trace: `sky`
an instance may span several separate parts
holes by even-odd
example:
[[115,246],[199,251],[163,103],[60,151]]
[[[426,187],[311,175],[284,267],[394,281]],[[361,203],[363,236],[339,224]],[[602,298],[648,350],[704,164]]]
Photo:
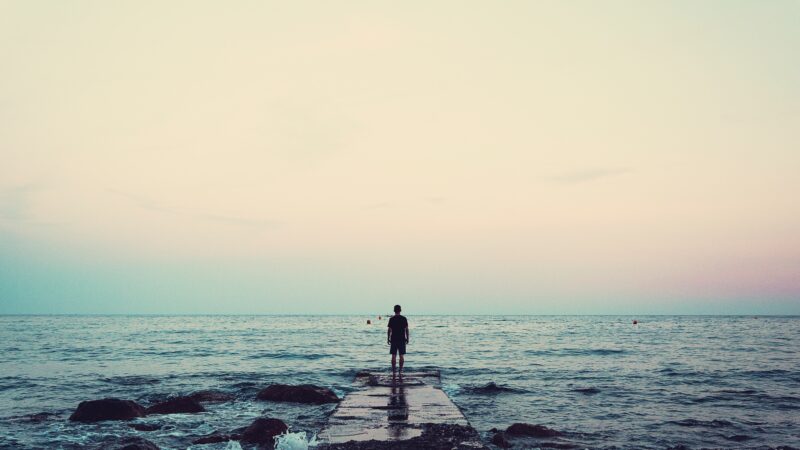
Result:
[[388,312],[396,302],[412,314],[800,314],[800,0],[586,1],[291,1],[60,1],[0,0],[0,313],[363,314]]

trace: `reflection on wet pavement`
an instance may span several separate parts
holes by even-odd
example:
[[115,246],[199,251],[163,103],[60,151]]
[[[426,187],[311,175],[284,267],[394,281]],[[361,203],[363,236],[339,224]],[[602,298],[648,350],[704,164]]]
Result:
[[407,432],[407,424],[409,416],[409,406],[405,394],[405,388],[402,376],[392,384],[387,414],[389,433],[392,439],[397,440],[408,439]]

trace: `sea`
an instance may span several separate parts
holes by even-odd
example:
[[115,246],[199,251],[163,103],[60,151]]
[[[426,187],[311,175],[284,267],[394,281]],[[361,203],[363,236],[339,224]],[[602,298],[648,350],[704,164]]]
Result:
[[[440,370],[443,388],[489,444],[493,431],[518,422],[543,425],[566,434],[561,441],[588,449],[747,448],[800,447],[800,317],[697,316],[407,316],[411,325],[406,370]],[[359,370],[388,370],[390,362],[386,336],[386,318],[375,315],[338,316],[152,315],[84,315],[0,316],[0,449],[67,449],[94,448],[122,436],[142,436],[164,449],[231,449],[231,443],[192,445],[194,438],[247,425],[256,417],[277,417],[288,424],[292,432],[311,437],[321,429],[335,405],[316,406],[255,401],[255,394],[271,383],[308,383],[329,387],[342,397],[354,389],[353,378]],[[66,420],[81,401],[111,397],[134,400],[145,406],[170,397],[210,389],[233,394],[231,401],[206,405],[206,413],[152,416],[129,422],[74,423]],[[154,431],[136,431],[131,424],[153,425]]]

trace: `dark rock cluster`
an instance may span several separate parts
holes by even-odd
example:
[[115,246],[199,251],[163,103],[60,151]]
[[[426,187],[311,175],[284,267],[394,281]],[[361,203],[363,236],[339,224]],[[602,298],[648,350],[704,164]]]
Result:
[[191,397],[176,397],[151,406],[145,409],[146,414],[167,414],[194,413],[205,412],[205,409],[198,401]]
[[340,401],[337,395],[329,389],[312,385],[299,385],[295,386],[280,384],[273,384],[262,390],[257,395],[257,399],[262,400],[284,402],[291,402],[311,404],[335,403]]
[[75,412],[70,416],[69,420],[81,422],[95,422],[107,420],[130,420],[148,415],[165,414],[181,414],[206,412],[201,402],[219,402],[231,400],[234,396],[222,392],[214,391],[200,391],[187,396],[174,397],[150,406],[146,408],[134,401],[115,398],[108,398],[81,402]]
[[244,431],[241,436],[241,441],[246,443],[255,444],[269,444],[273,443],[275,437],[288,431],[287,425],[282,420],[271,418],[259,418],[254,421]]
[[202,444],[217,443],[231,441],[240,441],[244,443],[254,444],[261,446],[273,444],[275,437],[288,431],[288,427],[283,421],[273,418],[256,418],[249,426],[237,429],[227,433],[216,431],[208,435],[196,439],[191,443],[196,444]]
[[558,437],[564,435],[560,432],[541,425],[533,425],[525,423],[515,423],[506,429],[505,433],[512,436],[524,436],[540,438],[553,437]]
[[145,416],[146,412],[145,408],[133,401],[114,398],[106,398],[106,399],[87,401],[81,402],[74,413],[69,418],[68,420],[82,422],[96,422],[106,420],[130,420],[136,418]]
[[[146,408],[134,401],[115,398],[109,398],[81,402],[68,420],[72,421],[88,423],[110,420],[130,420],[150,415],[198,413],[206,411],[201,402],[222,402],[232,400],[234,396],[222,392],[205,390],[196,392],[187,396],[175,397],[154,404]],[[288,432],[288,426],[280,419],[263,417],[255,419],[249,426],[226,432],[219,431],[194,439],[193,444],[205,444],[232,441],[239,441],[243,443],[269,447],[274,444],[276,436]],[[338,402],[339,398],[329,389],[312,385],[301,385],[297,386],[274,384],[260,391],[257,396],[259,400],[313,404],[320,404]],[[126,437],[118,440],[102,444],[97,450],[158,450],[157,446],[148,440],[138,437]],[[135,423],[129,426],[138,431],[151,431],[160,429],[163,425]]]
[[527,449],[533,443],[529,439],[538,439],[535,443],[535,447],[557,449],[574,449],[579,447],[574,444],[566,442],[547,442],[539,441],[539,439],[564,437],[563,433],[544,426],[524,423],[516,423],[509,426],[505,431],[495,429],[489,430],[494,433],[491,439],[491,443],[497,447],[505,449],[514,447],[514,443],[521,444]]
[[206,403],[216,403],[229,401],[234,399],[234,395],[222,392],[210,390],[203,390],[191,394],[187,397],[197,402]]
[[122,438],[115,442],[110,444],[103,444],[96,448],[98,450],[161,450],[155,444],[145,439],[138,437],[125,437],[127,438]]

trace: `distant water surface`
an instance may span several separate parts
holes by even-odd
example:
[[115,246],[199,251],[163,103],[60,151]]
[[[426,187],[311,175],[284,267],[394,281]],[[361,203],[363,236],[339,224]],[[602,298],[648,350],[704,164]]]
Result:
[[[631,317],[595,316],[410,316],[411,338],[407,363],[409,369],[440,368],[445,389],[478,430],[490,439],[489,428],[504,428],[515,422],[541,424],[567,433],[567,440],[584,448],[665,448],[681,444],[691,448],[751,448],[786,445],[800,448],[800,317],[638,317],[639,325],[633,326]],[[0,448],[85,448],[120,435],[141,435],[165,448],[189,448],[193,439],[216,430],[232,430],[263,414],[284,419],[294,431],[318,432],[333,407],[280,404],[253,401],[256,391],[271,383],[311,383],[331,387],[341,396],[347,393],[357,370],[387,368],[388,360],[384,320],[366,316],[0,316]],[[234,393],[235,401],[207,405],[207,414],[154,416],[136,421],[162,426],[159,430],[139,433],[123,422],[76,424],[65,420],[80,401],[113,396],[149,404],[172,395],[186,394],[205,388]],[[209,444],[194,449],[225,448],[225,444]]]

